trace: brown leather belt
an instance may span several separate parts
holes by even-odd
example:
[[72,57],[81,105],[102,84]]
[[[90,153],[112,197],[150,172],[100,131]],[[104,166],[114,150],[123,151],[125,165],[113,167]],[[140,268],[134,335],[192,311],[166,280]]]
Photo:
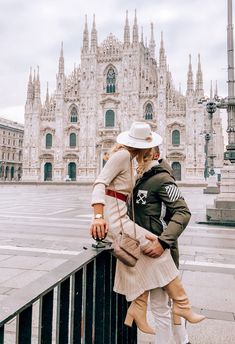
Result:
[[106,189],[105,191],[106,195],[116,198],[125,202],[127,201],[127,198],[128,196],[116,191],[110,189]]

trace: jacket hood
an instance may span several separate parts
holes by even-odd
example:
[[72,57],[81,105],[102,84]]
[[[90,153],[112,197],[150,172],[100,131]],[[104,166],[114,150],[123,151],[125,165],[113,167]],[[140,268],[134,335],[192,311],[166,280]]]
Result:
[[174,179],[175,179],[173,175],[173,171],[169,164],[164,160],[162,159],[160,159],[158,164],[154,166],[149,170],[144,173],[142,177],[140,177],[137,181],[137,183],[141,182],[157,174],[162,172],[166,172]]

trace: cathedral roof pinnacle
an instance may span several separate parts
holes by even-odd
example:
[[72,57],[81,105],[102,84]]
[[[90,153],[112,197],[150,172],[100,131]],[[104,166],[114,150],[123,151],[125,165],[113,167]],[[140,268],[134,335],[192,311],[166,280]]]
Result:
[[130,45],[130,29],[128,17],[128,10],[126,10],[126,17],[124,29],[124,46],[127,47]]
[[211,79],[210,88],[210,99],[213,99],[213,84]]
[[201,67],[200,54],[198,54],[198,66],[196,78],[196,87],[195,92],[196,90],[196,95],[200,98],[202,98],[204,96],[203,83],[203,77]]
[[214,97],[217,98],[218,96],[218,90],[217,79],[216,81],[214,95]]
[[188,67],[187,82],[187,95],[192,95],[194,91],[193,73],[192,71],[191,54],[189,54],[189,63]]
[[63,76],[64,74],[64,63],[63,48],[63,40],[61,43],[61,47],[59,61],[59,68],[58,72],[60,76]]
[[133,24],[133,44],[137,44],[139,40],[138,31],[137,17],[137,13],[135,8],[134,26]]
[[141,43],[144,44],[143,31],[143,26],[141,26]]
[[88,28],[87,19],[87,15],[85,15],[85,24],[83,34],[83,46],[82,51],[84,52],[88,52],[89,48],[89,35]]
[[149,46],[150,52],[151,57],[154,58],[155,58],[155,48],[156,46],[154,38],[154,27],[152,21],[151,23],[151,33]]
[[97,42],[97,33],[95,21],[95,14],[93,14],[93,21],[91,33],[91,48],[92,52],[95,52],[97,48],[98,43]]
[[48,83],[47,81],[47,86],[46,97],[45,104],[49,104],[49,90],[48,87],[49,89]]

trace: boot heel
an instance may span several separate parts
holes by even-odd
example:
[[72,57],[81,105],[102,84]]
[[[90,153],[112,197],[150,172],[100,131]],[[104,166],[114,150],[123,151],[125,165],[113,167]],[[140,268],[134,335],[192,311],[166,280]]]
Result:
[[124,323],[126,326],[132,327],[132,326],[134,319],[131,315],[127,313]]
[[176,325],[181,325],[181,317],[176,314],[173,313],[172,316],[173,320],[173,324]]

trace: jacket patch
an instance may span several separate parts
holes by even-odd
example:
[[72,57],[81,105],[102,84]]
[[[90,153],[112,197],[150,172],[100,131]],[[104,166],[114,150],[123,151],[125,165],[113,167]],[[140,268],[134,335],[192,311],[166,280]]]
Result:
[[170,200],[171,201],[173,202],[177,200],[182,197],[181,193],[177,186],[173,184],[166,186],[165,188]]
[[138,190],[138,192],[136,200],[136,204],[144,204],[142,205],[146,204],[147,197],[148,191],[146,190]]

